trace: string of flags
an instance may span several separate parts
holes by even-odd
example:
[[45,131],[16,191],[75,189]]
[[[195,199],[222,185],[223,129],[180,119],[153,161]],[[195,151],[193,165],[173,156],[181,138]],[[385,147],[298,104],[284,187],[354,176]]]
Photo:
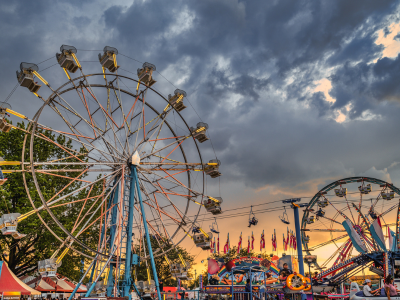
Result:
[[[284,251],[288,251],[290,249],[297,250],[297,243],[295,234],[293,230],[287,229],[286,237],[283,233],[283,247]],[[220,254],[220,247],[219,234],[216,238],[215,236],[214,239],[211,243],[210,252],[216,254]],[[254,242],[255,244],[255,237],[252,231],[251,236],[248,236],[247,253],[249,253],[255,249]],[[226,241],[223,247],[223,253],[228,254],[231,248],[230,241],[230,236],[228,232]],[[264,229],[261,234],[260,241],[260,251],[266,250],[266,245],[265,234]],[[278,246],[277,243],[276,231],[274,228],[274,232],[272,235],[272,251],[277,251]],[[237,253],[238,255],[243,248],[243,236],[241,231],[239,238],[237,249]]]

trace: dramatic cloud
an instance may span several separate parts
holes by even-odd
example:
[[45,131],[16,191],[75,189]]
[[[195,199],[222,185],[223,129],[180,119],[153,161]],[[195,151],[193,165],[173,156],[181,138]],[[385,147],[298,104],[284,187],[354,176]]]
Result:
[[[311,195],[330,181],[360,174],[379,177],[400,185],[400,144],[397,129],[400,125],[400,89],[397,78],[400,70],[399,9],[397,2],[388,0],[322,1],[290,0],[284,1],[234,1],[230,0],[178,1],[151,0],[145,1],[63,1],[1,2],[0,7],[1,42],[0,47],[0,97],[4,100],[16,84],[15,72],[21,61],[40,62],[53,57],[63,43],[77,46],[80,59],[89,64],[89,70],[99,70],[97,63],[97,51],[107,45],[118,48],[122,74],[132,76],[140,62],[148,61],[157,65],[157,71],[176,86],[188,92],[189,108],[182,113],[190,125],[201,119],[210,125],[209,134],[213,142],[202,143],[201,148],[205,161],[215,157],[214,150],[221,161],[222,180],[208,180],[209,190],[218,194],[220,187],[227,207],[238,207],[244,198],[255,204],[299,194]],[[9,101],[16,110],[32,117],[39,105],[39,100],[26,97],[26,93],[19,88]],[[44,75],[50,76],[54,85],[61,83],[63,74],[51,67],[55,62],[55,58],[39,65]],[[175,88],[158,74],[156,88],[164,94],[171,93]],[[225,226],[234,225],[232,220],[225,220]],[[240,221],[246,223],[246,215]]]

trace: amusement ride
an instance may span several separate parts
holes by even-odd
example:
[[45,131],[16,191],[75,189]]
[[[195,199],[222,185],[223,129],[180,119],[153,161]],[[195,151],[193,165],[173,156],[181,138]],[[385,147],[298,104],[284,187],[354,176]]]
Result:
[[[85,257],[85,271],[75,290],[76,291],[86,276],[90,277],[86,297],[93,293],[104,293],[108,296],[130,296],[131,291],[142,292],[151,287],[155,288],[161,300],[154,257],[165,257],[175,278],[187,279],[187,271],[191,266],[179,255],[181,263],[171,263],[166,255],[168,251],[173,251],[186,238],[191,238],[197,246],[203,249],[209,249],[213,234],[200,228],[198,217],[202,206],[212,215],[220,215],[222,198],[206,194],[207,177],[214,178],[221,176],[219,169],[220,161],[215,158],[207,160],[202,156],[199,144],[208,142],[208,125],[201,121],[189,125],[184,116],[188,101],[186,92],[177,88],[167,97],[156,90],[156,65],[145,62],[134,72],[123,72],[117,61],[118,49],[106,46],[98,55],[98,72],[86,74],[78,57],[78,49],[63,44],[55,57],[62,75],[43,76],[37,64],[22,62],[17,73],[17,79],[20,86],[26,88],[26,97],[38,98],[41,104],[34,116],[30,118],[12,110],[10,104],[2,103],[0,110],[0,130],[7,133],[11,130],[22,130],[25,134],[21,161],[0,161],[4,173],[22,172],[25,188],[32,208],[23,214],[15,213],[3,214],[0,219],[1,233],[17,239],[25,238],[18,230],[19,223],[28,218],[38,218],[59,242],[59,246],[52,256],[38,263],[38,271],[42,277],[54,277],[66,254],[71,251]],[[45,161],[38,160],[35,151],[37,145],[47,143],[58,148],[57,155]],[[145,282],[135,282],[133,276],[138,264],[145,264],[149,280]],[[28,122],[27,127],[15,126],[6,119],[6,113]],[[51,192],[46,188],[46,183],[54,179],[62,180],[62,184]],[[55,88],[51,80],[56,81],[64,75],[64,83]],[[87,232],[91,236],[92,244],[87,243]],[[135,77],[120,74],[135,74]]]

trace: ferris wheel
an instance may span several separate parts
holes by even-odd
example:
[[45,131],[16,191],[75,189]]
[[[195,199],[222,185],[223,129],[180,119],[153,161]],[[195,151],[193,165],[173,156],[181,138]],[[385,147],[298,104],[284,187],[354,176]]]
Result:
[[[390,226],[398,228],[397,222],[392,223],[388,220],[398,220],[399,201],[395,198],[399,198],[400,190],[392,184],[378,179],[363,177],[352,177],[333,182],[316,193],[304,211],[301,227],[301,232],[303,247],[308,255],[319,253],[323,258],[323,263],[315,263],[314,267],[319,270],[332,269],[355,257],[361,253],[382,252],[385,247],[371,230],[371,225],[376,219],[384,229]],[[324,257],[324,253],[329,253],[329,256]]]
[[[59,247],[50,258],[39,262],[38,269],[42,276],[54,276],[68,251],[74,251],[84,257],[91,263],[83,277],[90,273],[89,292],[104,293],[108,296],[128,296],[130,289],[138,289],[131,276],[133,265],[149,261],[152,268],[155,284],[159,293],[154,257],[165,256],[173,274],[186,273],[189,266],[183,259],[180,265],[170,263],[166,255],[167,251],[172,251],[187,237],[204,240],[198,246],[207,250],[213,234],[200,229],[198,217],[202,207],[212,214],[220,214],[222,198],[206,195],[206,177],[216,178],[220,176],[220,161],[216,158],[206,161],[202,156],[199,144],[207,141],[208,124],[201,122],[189,125],[184,117],[186,92],[177,88],[167,98],[154,88],[156,66],[146,62],[137,71],[137,78],[119,74],[117,61],[118,49],[107,46],[98,56],[100,66],[98,73],[85,74],[75,47],[62,45],[56,59],[67,79],[64,84],[56,88],[40,74],[38,65],[30,63],[21,63],[17,76],[19,84],[43,102],[31,119],[8,108],[0,108],[6,112],[30,122],[26,129],[9,124],[2,113],[0,130],[7,132],[12,128],[26,133],[20,161],[0,161],[0,166],[21,166],[16,169],[3,170],[3,173],[22,172],[25,186],[32,208],[25,214],[4,214],[0,219],[0,227],[3,234],[10,234],[16,239],[25,237],[18,230],[18,223],[29,217],[38,217],[59,242]],[[37,151],[43,143],[56,149],[54,157],[42,162]],[[50,192],[46,187],[46,183],[58,179],[59,185]],[[153,250],[151,240],[156,241],[157,247]],[[150,272],[148,267],[148,281],[150,285]]]

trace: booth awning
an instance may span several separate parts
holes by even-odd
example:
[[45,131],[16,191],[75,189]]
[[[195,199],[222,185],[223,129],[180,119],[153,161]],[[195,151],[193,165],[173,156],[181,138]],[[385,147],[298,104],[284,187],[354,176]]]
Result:
[[0,295],[4,292],[20,292],[22,296],[23,295],[40,295],[41,293],[28,286],[28,285],[24,283],[9,269],[7,264],[3,261],[0,261]]

